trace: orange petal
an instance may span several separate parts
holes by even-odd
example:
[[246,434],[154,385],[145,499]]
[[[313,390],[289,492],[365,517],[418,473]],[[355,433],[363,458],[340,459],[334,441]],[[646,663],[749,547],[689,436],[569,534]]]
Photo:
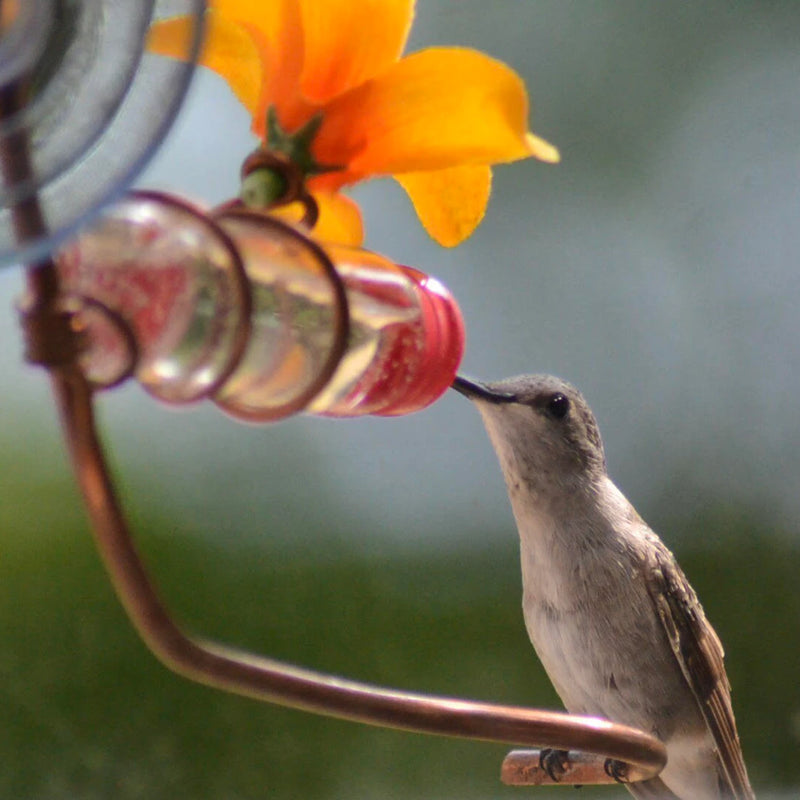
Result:
[[395,176],[408,194],[423,225],[431,237],[440,244],[447,247],[454,247],[469,237],[483,218],[491,190],[491,169],[485,165],[456,167],[430,172],[407,173]]
[[412,22],[415,2],[411,0],[301,0],[301,9],[305,48],[301,90],[308,100],[322,104],[378,75],[398,60],[403,50]]
[[299,77],[303,59],[303,37],[300,11],[297,0],[210,0],[209,4],[219,16],[238,23],[249,31],[260,50],[264,82],[270,87],[270,102],[277,103],[289,92],[297,94]]
[[[264,135],[267,106],[277,106],[282,126],[290,130],[303,123],[313,112],[300,96],[299,83],[303,59],[303,37],[298,0],[216,0],[206,15],[208,30],[200,63],[212,69],[225,79],[253,117],[253,130],[260,136]],[[156,22],[151,29],[147,46],[153,52],[179,58],[186,52],[190,27],[185,17]]]
[[304,50],[301,17],[298,0],[216,0],[215,6],[237,17],[259,43],[262,61],[263,87],[259,105],[253,120],[253,130],[260,136],[264,135],[267,107],[273,105],[277,108],[282,126],[291,131],[307,119],[307,107],[300,97],[299,84],[302,67]]
[[319,220],[313,231],[314,238],[318,240],[353,246],[361,246],[364,237],[363,224],[360,210],[357,204],[350,198],[338,192],[314,192],[313,195],[318,204],[320,212]]
[[[262,65],[260,53],[250,34],[239,24],[211,11],[206,16],[207,30],[199,62],[224,78],[240,101],[253,114],[258,107],[262,84]],[[187,17],[179,17],[154,23],[149,32],[147,42],[147,49],[153,53],[179,59],[185,57],[193,26]]]
[[477,51],[460,48],[431,48],[402,59],[378,77],[334,100],[325,110],[325,120],[314,149],[320,163],[347,164],[351,178],[365,175],[436,170],[464,164],[487,164],[510,161],[534,155],[527,137],[528,100],[523,81],[509,67]]
[[[323,242],[328,242],[352,246],[361,246],[364,237],[363,226],[360,210],[355,202],[341,193],[324,191],[312,193],[319,207],[319,218],[312,232],[313,238]],[[298,223],[303,217],[305,209],[299,202],[269,210],[271,214],[293,223]]]
[[526,136],[526,141],[530,149],[532,155],[543,162],[555,164],[560,162],[561,158],[559,150],[553,145],[542,138],[530,132]]

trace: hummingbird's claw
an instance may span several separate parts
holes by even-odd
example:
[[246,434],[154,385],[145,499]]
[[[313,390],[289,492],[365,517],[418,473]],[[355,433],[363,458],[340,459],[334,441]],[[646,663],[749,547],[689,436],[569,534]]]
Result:
[[607,758],[604,764],[604,770],[609,777],[613,778],[616,782],[624,784],[629,782],[628,777],[628,765],[624,762],[611,758]]
[[558,783],[565,773],[569,764],[569,760],[568,751],[554,748],[544,748],[540,751],[539,762],[539,768],[545,771],[552,781]]

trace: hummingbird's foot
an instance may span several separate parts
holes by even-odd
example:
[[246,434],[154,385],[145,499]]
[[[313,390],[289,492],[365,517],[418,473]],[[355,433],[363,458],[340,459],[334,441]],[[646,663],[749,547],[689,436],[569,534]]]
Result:
[[539,768],[545,771],[552,781],[558,783],[566,772],[569,762],[568,751],[552,748],[544,748],[540,751],[539,762]]
[[619,783],[629,783],[628,776],[628,765],[624,762],[615,759],[607,758],[604,764],[604,770],[608,776],[612,778]]

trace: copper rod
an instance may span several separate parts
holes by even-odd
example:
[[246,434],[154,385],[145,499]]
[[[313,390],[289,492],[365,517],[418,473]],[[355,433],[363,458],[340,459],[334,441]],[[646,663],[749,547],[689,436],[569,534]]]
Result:
[[[135,546],[113,484],[95,422],[92,389],[78,365],[79,343],[59,305],[58,275],[51,260],[28,266],[28,296],[23,320],[29,340],[36,343],[37,362],[48,368],[72,463],[87,507],[97,546],[121,602],[146,645],[165,665],[185,677],[223,690],[316,713],[364,723],[424,733],[581,751],[624,762],[642,779],[657,774],[667,761],[664,745],[644,732],[596,718],[572,716],[562,713],[396,691],[307,670],[187,636],[174,621],[159,598]],[[0,160],[5,181],[27,182],[33,177],[24,129],[20,137],[0,137]],[[31,199],[13,205],[13,225],[21,243],[38,237],[47,231],[35,193]],[[11,114],[25,101],[23,95],[12,88],[11,94],[0,94],[0,114]]]
[[90,387],[77,369],[53,371],[53,385],[75,470],[92,520],[96,542],[118,594],[134,626],[154,654],[171,669],[198,682],[227,691],[343,719],[418,732],[527,745],[580,750],[634,764],[642,776],[655,775],[667,761],[663,744],[640,731],[596,718],[571,716],[563,713],[468,701],[385,689],[288,665],[189,637],[173,621],[151,583],[132,540],[113,488],[95,427]]
[[[33,183],[34,173],[31,164],[28,130],[23,125],[16,125],[8,131],[0,131],[0,169],[5,187],[10,194],[9,202],[11,223],[17,240],[24,244],[37,239],[46,232],[46,224]],[[44,304],[51,302],[58,293],[58,285],[55,270],[46,258],[41,264],[28,266],[26,275],[29,291],[36,300]],[[0,121],[12,117],[23,109],[27,101],[27,91],[23,80],[10,85],[0,87]]]

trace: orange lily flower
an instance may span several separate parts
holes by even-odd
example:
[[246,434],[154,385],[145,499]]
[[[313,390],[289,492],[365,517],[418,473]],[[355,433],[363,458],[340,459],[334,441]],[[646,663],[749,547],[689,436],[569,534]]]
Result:
[[[527,131],[528,99],[522,79],[507,66],[475,50],[440,46],[401,57],[412,22],[415,0],[211,0],[207,14],[208,32],[200,62],[222,76],[252,115],[254,132],[271,148],[267,118],[277,119],[282,131],[295,132],[316,121],[308,160],[325,171],[308,170],[306,183],[320,206],[320,220],[313,234],[318,238],[359,245],[363,236],[359,208],[340,191],[343,187],[374,176],[391,175],[405,188],[428,234],[444,246],[454,246],[470,235],[483,217],[490,193],[491,165],[531,157],[553,163],[559,161],[558,149]],[[158,22],[150,32],[149,51],[175,57],[189,27],[185,18]]]

